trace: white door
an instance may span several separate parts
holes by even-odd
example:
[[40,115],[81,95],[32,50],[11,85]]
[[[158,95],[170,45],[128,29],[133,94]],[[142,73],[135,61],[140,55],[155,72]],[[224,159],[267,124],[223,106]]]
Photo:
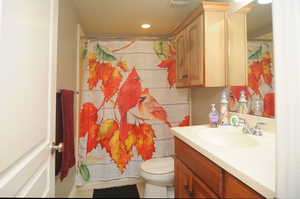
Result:
[[56,61],[56,57],[58,9],[58,0],[0,0],[0,46],[1,50],[0,55],[0,120],[0,197],[10,196],[27,197],[54,197],[54,160],[49,147],[54,139],[55,123]]

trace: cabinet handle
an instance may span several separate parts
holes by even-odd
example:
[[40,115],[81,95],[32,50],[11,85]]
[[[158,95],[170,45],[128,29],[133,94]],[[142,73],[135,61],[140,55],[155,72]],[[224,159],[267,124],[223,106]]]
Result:
[[193,197],[194,193],[189,191],[188,194],[190,197]]
[[188,185],[184,185],[183,188],[184,190],[188,190]]
[[188,75],[182,75],[182,78],[188,78]]

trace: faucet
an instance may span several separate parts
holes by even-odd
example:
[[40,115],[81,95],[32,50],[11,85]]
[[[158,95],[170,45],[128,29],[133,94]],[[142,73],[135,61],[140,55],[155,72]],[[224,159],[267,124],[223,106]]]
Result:
[[243,118],[238,119],[240,120],[238,125],[243,127],[242,131],[244,132],[242,133],[249,134],[258,136],[262,136],[263,135],[261,127],[261,125],[262,125],[266,124],[262,122],[257,122],[255,126],[256,127],[252,127],[246,122],[247,121]]

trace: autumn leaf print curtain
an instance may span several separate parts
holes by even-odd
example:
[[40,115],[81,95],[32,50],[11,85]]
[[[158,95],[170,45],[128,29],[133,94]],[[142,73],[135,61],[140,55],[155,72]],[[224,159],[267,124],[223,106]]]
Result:
[[176,75],[176,52],[171,42],[159,41],[86,41],[81,53],[81,69],[82,73],[81,90],[80,125],[78,156],[77,183],[92,182],[112,180],[128,177],[139,177],[139,170],[141,162],[152,158],[164,157],[174,155],[174,140],[169,127],[189,125],[189,112],[188,89],[175,89]]

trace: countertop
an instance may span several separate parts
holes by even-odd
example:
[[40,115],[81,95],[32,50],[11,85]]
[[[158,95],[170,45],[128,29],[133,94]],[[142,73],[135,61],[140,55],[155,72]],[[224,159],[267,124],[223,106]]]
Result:
[[[210,128],[206,125],[199,125],[201,126],[178,127],[171,128],[172,134],[202,154],[225,170],[262,195],[267,198],[275,198],[275,134],[264,132],[263,136],[246,135],[239,132],[244,136],[249,136],[251,140],[255,140],[256,145],[234,146],[231,142],[231,146],[220,146],[204,139],[203,134],[205,137],[205,131]],[[217,137],[219,133],[222,133],[222,138],[228,132],[222,132],[223,129],[235,128],[233,127],[223,127],[221,128],[217,128],[215,131],[221,130],[218,134],[214,133]]]

